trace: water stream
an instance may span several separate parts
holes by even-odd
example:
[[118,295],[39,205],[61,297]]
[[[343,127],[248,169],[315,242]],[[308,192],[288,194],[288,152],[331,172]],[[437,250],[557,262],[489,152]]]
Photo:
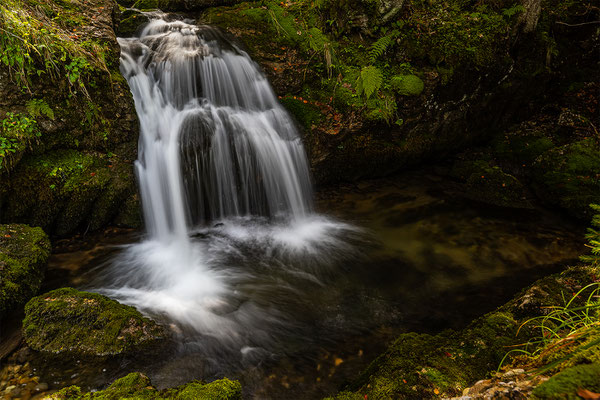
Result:
[[171,387],[196,379],[211,380],[226,376],[242,381],[245,399],[315,399],[331,394],[354,377],[401,331],[433,331],[464,326],[470,319],[494,308],[536,277],[558,269],[581,252],[579,229],[544,211],[482,207],[462,199],[452,185],[439,176],[423,172],[320,192],[315,206],[306,157],[294,123],[279,104],[265,77],[246,53],[214,29],[181,21],[168,21],[159,15],[135,38],[119,39],[122,50],[121,70],[131,87],[141,125],[139,157],[136,163],[146,228],[142,237],[125,236],[119,246],[94,244],[88,250],[57,252],[50,263],[46,290],[67,284],[102,293],[137,308],[169,328],[175,341],[165,352],[136,360],[114,360],[108,365],[55,364],[42,358],[32,363],[55,388],[77,383],[86,389],[99,388],[130,371],[146,372],[157,387]]
[[147,235],[138,243],[128,246],[88,287],[132,306],[163,322],[169,323],[185,349],[200,352],[205,359],[214,360],[213,372],[220,373],[227,363],[259,363],[277,353],[280,337],[305,335],[298,326],[299,314],[312,314],[299,299],[299,292],[325,286],[335,265],[360,253],[351,242],[362,233],[350,225],[315,214],[307,158],[293,120],[279,103],[267,80],[247,54],[213,28],[157,18],[149,23],[136,38],[118,39],[122,49],[121,70],[131,88],[141,126],[138,158],[136,165]]

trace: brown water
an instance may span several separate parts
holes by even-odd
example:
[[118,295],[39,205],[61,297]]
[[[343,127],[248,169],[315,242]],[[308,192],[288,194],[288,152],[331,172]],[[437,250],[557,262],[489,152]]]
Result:
[[[98,388],[131,371],[146,372],[158,388],[178,385],[193,379],[214,379],[225,375],[241,380],[246,398],[299,399],[316,399],[335,392],[352,379],[399,333],[409,331],[432,332],[465,326],[470,320],[504,303],[521,288],[542,276],[559,270],[582,253],[582,229],[544,210],[523,210],[500,208],[472,202],[460,196],[461,187],[435,174],[411,173],[396,178],[358,183],[317,192],[317,206],[320,212],[363,228],[363,233],[348,239],[357,251],[332,265],[319,284],[297,281],[276,270],[256,270],[251,283],[245,282],[238,287],[242,297],[264,305],[273,303],[285,324],[271,326],[269,344],[258,356],[248,359],[204,338],[183,333],[164,355],[152,355],[152,359],[120,359],[96,365],[80,360],[58,363],[42,358],[32,360],[36,370],[54,389],[75,383],[88,389]],[[104,236],[59,243],[51,259],[45,290],[68,285],[80,287],[92,282],[122,249],[118,245],[139,241],[135,232],[110,231]],[[246,256],[243,266],[250,269],[264,262],[264,254]]]

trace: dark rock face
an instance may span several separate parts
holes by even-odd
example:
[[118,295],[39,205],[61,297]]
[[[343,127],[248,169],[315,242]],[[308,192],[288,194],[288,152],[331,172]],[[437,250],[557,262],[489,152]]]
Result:
[[[511,9],[511,4],[501,2],[477,15],[453,3],[442,11],[434,4],[419,6],[402,2],[375,1],[370,7],[364,3],[339,0],[302,12],[292,6],[273,2],[240,4],[236,6],[210,9],[201,16],[201,20],[220,26],[238,39],[264,70],[284,104],[302,125],[315,179],[318,185],[387,175],[416,164],[443,159],[469,146],[487,141],[515,122],[529,117],[553,96],[563,96],[556,82],[593,82],[598,76],[592,54],[598,48],[593,29],[569,30],[556,23],[557,19],[574,23],[594,19],[594,11],[584,14],[574,6],[556,8],[550,0],[541,13],[533,7],[536,23],[526,23],[536,32],[526,35],[521,28],[522,16],[529,12],[528,6]],[[384,72],[380,89],[365,101],[357,83],[366,69],[376,67]],[[553,48],[558,55],[548,55],[549,48],[541,38],[552,31],[558,39]],[[414,86],[400,78],[413,76]]]
[[[29,80],[27,87],[7,65],[0,64],[0,122],[25,121],[36,136],[27,142],[19,143],[15,152],[4,159],[0,173],[0,221],[19,222],[42,226],[50,235],[66,235],[79,230],[96,229],[115,220],[120,214],[119,210],[124,202],[135,203],[137,189],[134,181],[132,163],[136,159],[138,123],[132,97],[127,84],[119,72],[120,49],[114,32],[119,8],[113,0],[94,0],[84,3],[48,3],[43,14],[26,0],[19,5],[30,24],[22,27],[33,31],[43,29],[48,31],[48,46],[53,46],[53,53],[59,58],[61,50],[65,52],[64,60],[54,60],[58,66],[50,77],[43,69],[43,60],[37,60],[33,51],[32,62],[26,66],[25,74]],[[10,124],[6,124],[0,135],[11,137]],[[40,77],[28,70],[39,68]],[[56,16],[51,20],[45,13]],[[122,220],[139,220],[135,217]]]
[[32,349],[47,353],[92,356],[102,356],[126,354],[145,349],[165,339],[167,335],[163,327],[144,317],[134,307],[126,306],[99,294],[82,292],[69,288],[65,288],[52,291],[32,299],[25,307],[26,316],[23,322],[23,334],[26,342]]
[[233,5],[241,2],[241,0],[138,0],[133,2],[130,0],[120,0],[118,3],[125,7],[131,7],[142,10],[159,9],[165,11],[177,12],[188,11],[196,11],[205,9],[211,7]]
[[15,307],[23,304],[36,294],[40,288],[44,274],[46,262],[50,253],[50,242],[47,236],[41,229],[18,224],[10,224],[8,225],[0,225],[0,319],[7,312]]

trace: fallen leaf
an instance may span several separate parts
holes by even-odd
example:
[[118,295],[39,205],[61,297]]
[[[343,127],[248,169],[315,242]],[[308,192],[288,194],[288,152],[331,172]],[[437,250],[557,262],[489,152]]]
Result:
[[577,391],[577,395],[581,397],[586,400],[600,400],[600,393],[595,393],[585,389],[581,388],[580,387]]

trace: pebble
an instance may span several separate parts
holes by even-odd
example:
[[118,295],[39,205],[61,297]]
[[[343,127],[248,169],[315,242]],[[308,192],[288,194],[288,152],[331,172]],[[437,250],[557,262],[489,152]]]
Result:
[[43,383],[39,383],[35,386],[34,390],[38,392],[42,392],[47,391],[49,387],[47,383],[41,382]]

